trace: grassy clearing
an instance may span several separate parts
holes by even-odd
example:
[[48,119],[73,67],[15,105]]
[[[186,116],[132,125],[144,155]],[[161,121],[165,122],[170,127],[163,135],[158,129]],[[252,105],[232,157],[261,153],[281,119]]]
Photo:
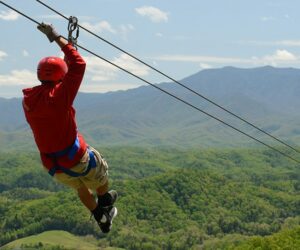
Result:
[[21,247],[21,245],[37,245],[41,242],[45,247],[45,245],[52,246],[62,246],[67,249],[90,250],[94,250],[99,249],[98,243],[96,239],[90,236],[88,237],[80,237],[73,235],[68,232],[64,231],[47,231],[40,234],[35,235],[20,239],[14,241],[0,248],[3,249],[15,249]]

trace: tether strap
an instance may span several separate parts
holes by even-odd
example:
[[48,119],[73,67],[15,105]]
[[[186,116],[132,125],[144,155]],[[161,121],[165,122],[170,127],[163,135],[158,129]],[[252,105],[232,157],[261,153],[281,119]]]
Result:
[[89,154],[89,162],[87,167],[85,171],[81,173],[79,173],[75,172],[68,168],[67,168],[57,165],[51,168],[48,172],[51,176],[54,176],[57,170],[61,170],[64,173],[72,177],[75,177],[86,176],[92,168],[96,167],[97,164],[96,161],[94,154],[91,150],[87,149]]

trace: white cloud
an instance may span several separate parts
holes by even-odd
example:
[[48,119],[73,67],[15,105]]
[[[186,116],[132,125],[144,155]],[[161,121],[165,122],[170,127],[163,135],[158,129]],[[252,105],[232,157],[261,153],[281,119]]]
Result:
[[7,10],[9,11],[0,11],[0,19],[7,21],[13,21],[18,19],[19,18],[19,14],[16,12],[12,10]]
[[24,49],[22,52],[22,54],[24,57],[28,57],[29,56],[29,52],[28,51]]
[[258,60],[260,63],[260,61],[265,64],[269,64],[275,66],[281,63],[288,63],[295,62],[299,60],[299,57],[296,56],[290,52],[286,50],[277,50],[274,54],[270,55],[267,55]]
[[128,34],[135,29],[133,25],[129,24],[126,25],[124,24],[120,26],[120,30],[119,32],[121,36],[124,40],[127,40]]
[[300,46],[300,40],[282,40],[284,41],[279,41],[278,40],[277,45],[290,46]]
[[88,74],[88,75],[92,81],[106,81],[113,80],[116,76],[116,68],[104,61],[94,56],[83,57],[87,64],[86,70]]
[[274,20],[275,19],[271,16],[263,16],[265,17],[261,17],[261,21],[265,22]]
[[200,63],[200,68],[203,69],[208,69],[213,68],[212,65],[205,63]]
[[295,63],[300,64],[300,57],[295,55],[289,51],[282,49],[284,50],[276,50],[273,54],[269,55],[262,56],[260,57],[254,56],[250,58],[239,58],[225,57],[205,56],[201,56],[179,55],[163,55],[152,59],[164,61],[183,62],[199,63],[201,68],[208,66],[213,66],[210,64],[234,65],[242,65],[240,64],[247,65],[271,65],[276,66],[280,64],[284,64]]
[[[118,71],[119,73],[120,71],[121,70],[108,63],[99,59],[99,58],[93,56],[84,57],[84,58],[87,64],[87,69],[86,67],[87,75],[85,75],[93,81],[112,81],[116,79]],[[143,76],[148,75],[149,71],[149,68],[139,63],[135,60],[129,56],[125,54],[122,54],[121,56],[110,61],[115,64],[139,76]]]
[[0,50],[0,61],[5,57],[7,56],[7,53],[3,51]]
[[[120,70],[112,65],[93,56],[84,57],[87,64],[86,73],[85,77],[89,80],[87,80],[88,84],[81,85],[80,91],[85,92],[99,92],[103,93],[111,91],[124,90],[135,88],[143,84],[126,83],[116,82],[117,77]],[[129,56],[123,54],[119,57],[111,61],[116,64],[127,69],[135,74],[142,76],[148,73],[147,69],[136,62],[132,58],[128,58]]]
[[151,21],[156,23],[163,22],[167,22],[168,20],[168,16],[169,14],[157,8],[150,6],[142,6],[144,7],[136,8],[135,10],[139,15],[149,17]]
[[119,57],[114,59],[113,62],[114,63],[127,70],[139,76],[145,76],[149,74],[149,68],[142,64],[138,62],[127,54],[123,54]]
[[153,62],[152,60],[152,65],[155,67],[159,65],[155,60]]
[[286,50],[277,50],[275,54],[272,57],[271,55],[271,59],[273,59],[283,61],[293,61],[297,60],[297,57],[293,54],[290,52]]
[[23,70],[13,70],[9,73],[11,74],[4,75],[0,75],[0,86],[31,86],[37,82],[37,80],[36,73],[34,73],[31,71],[25,69]]
[[155,58],[156,60],[169,61],[173,61],[190,62],[209,63],[222,63],[226,64],[237,63],[248,63],[252,61],[248,59],[235,58],[227,57],[203,56],[199,56],[181,55],[164,55]]
[[135,29],[133,25],[131,24],[122,24],[118,27],[117,28],[112,26],[109,22],[105,21],[103,21],[94,23],[88,22],[84,22],[80,23],[81,26],[95,33],[98,33],[109,32],[113,34],[117,34],[121,36],[123,38],[121,39],[127,40],[128,36],[128,34],[134,30]]
[[254,41],[239,41],[235,43],[240,44],[242,44],[258,46],[282,46],[295,47],[299,47],[300,45],[300,40],[288,40],[270,41],[258,41],[252,40]]
[[82,26],[85,28],[94,32],[98,32],[100,33],[106,31],[116,34],[116,30],[114,29],[113,28],[109,22],[105,21],[100,21],[102,22],[95,23],[93,24],[89,22],[82,22],[81,25]]

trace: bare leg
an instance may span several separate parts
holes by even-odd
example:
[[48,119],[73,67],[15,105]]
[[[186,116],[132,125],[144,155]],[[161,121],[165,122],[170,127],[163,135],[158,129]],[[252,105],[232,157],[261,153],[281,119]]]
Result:
[[96,203],[95,199],[92,194],[88,189],[86,186],[83,186],[77,190],[78,195],[82,203],[91,211],[92,211],[97,207],[97,203]]

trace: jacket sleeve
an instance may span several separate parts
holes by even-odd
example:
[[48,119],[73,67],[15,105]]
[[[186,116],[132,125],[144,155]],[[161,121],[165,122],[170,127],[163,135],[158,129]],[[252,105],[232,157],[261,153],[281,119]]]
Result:
[[76,96],[82,81],[84,75],[86,64],[82,57],[75,49],[72,45],[68,44],[61,49],[65,55],[65,60],[68,66],[68,71],[65,76],[61,84],[56,87],[50,95],[56,99],[59,98],[59,103],[64,104],[67,106],[71,106]]

